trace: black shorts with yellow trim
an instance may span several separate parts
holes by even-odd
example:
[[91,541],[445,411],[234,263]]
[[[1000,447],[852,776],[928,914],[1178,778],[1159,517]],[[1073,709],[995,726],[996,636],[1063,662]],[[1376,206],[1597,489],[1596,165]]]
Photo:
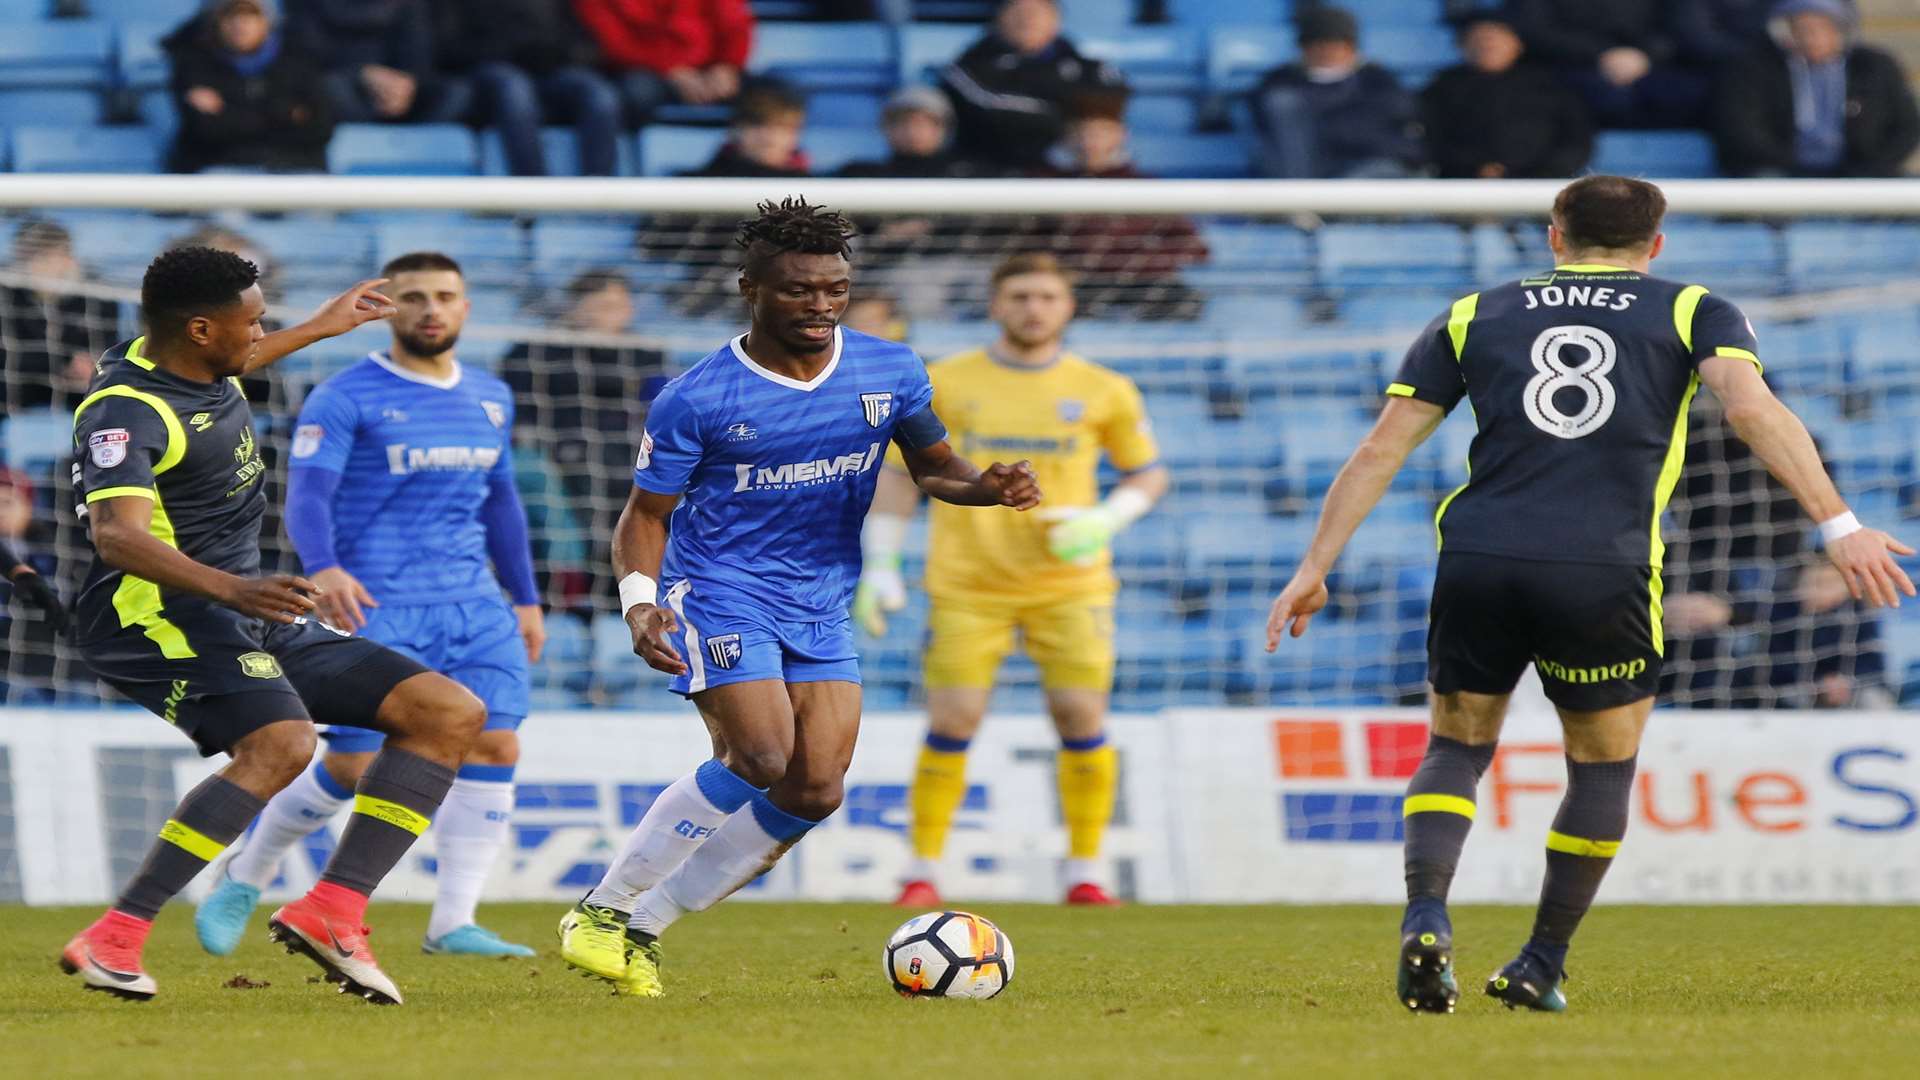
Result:
[[1658,575],[1649,567],[1526,560],[1468,552],[1443,551],[1439,557],[1428,638],[1429,679],[1436,693],[1510,694],[1529,665],[1535,666],[1549,700],[1563,709],[1585,712],[1618,707],[1655,695],[1662,657]]
[[371,728],[381,703],[401,681],[429,670],[417,661],[370,640],[341,633],[308,618],[290,625],[254,619],[208,601],[170,602],[161,618],[121,629],[108,637],[80,646],[81,658],[102,681],[188,734],[205,757],[228,751],[248,734],[276,721],[305,719],[336,725]]

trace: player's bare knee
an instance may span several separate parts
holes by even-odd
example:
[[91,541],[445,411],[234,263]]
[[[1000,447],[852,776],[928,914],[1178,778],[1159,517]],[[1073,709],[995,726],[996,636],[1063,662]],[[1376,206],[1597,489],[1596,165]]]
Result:
[[311,762],[317,747],[317,734],[312,723],[304,721],[286,721],[267,725],[236,745],[232,755],[236,765],[264,784],[276,790],[290,784]]
[[782,789],[778,805],[796,816],[812,821],[820,821],[832,815],[842,804],[844,797],[844,784],[842,778],[836,777],[805,781]]
[[760,747],[730,747],[725,762],[729,769],[755,787],[770,788],[781,782],[787,775],[789,755],[784,749],[772,746]]
[[464,760],[465,764],[488,766],[517,766],[520,750],[517,733],[510,729],[482,730],[470,747]]
[[381,707],[381,719],[395,735],[433,748],[436,753],[457,759],[464,756],[484,728],[487,713],[484,704],[467,689],[451,679],[434,673],[425,673],[406,680],[390,694]]

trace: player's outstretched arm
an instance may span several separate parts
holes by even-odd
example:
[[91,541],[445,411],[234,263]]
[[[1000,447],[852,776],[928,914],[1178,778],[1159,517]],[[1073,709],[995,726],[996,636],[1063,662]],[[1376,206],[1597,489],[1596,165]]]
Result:
[[1272,605],[1267,626],[1266,651],[1274,651],[1285,633],[1297,638],[1306,632],[1309,620],[1327,603],[1326,579],[1348,541],[1378,502],[1412,450],[1428,438],[1447,414],[1440,406],[1408,397],[1391,397],[1374,426],[1349,458],[1328,491],[1305,560]]
[[1011,464],[995,463],[983,471],[956,455],[947,442],[941,441],[922,448],[912,449],[902,446],[903,456],[916,485],[930,497],[956,505],[975,506],[1005,506],[1024,511],[1040,505],[1041,495],[1031,464],[1025,460]]
[[236,576],[198,562],[151,535],[152,500],[137,496],[119,496],[92,503],[88,509],[93,542],[103,561],[114,568],[167,588],[198,594],[253,617],[289,624],[315,610],[316,585],[301,576],[279,574],[253,578]]
[[1915,586],[1895,557],[1914,555],[1914,550],[1882,531],[1862,527],[1843,500],[1820,459],[1816,445],[1801,420],[1774,395],[1753,363],[1739,357],[1708,357],[1699,364],[1700,377],[1722,403],[1728,423],[1820,527],[1827,556],[1841,572],[1853,597],[1875,606],[1898,606],[1901,594],[1916,596]]
[[621,514],[612,539],[612,559],[621,594],[623,614],[632,635],[634,652],[655,669],[675,676],[687,672],[687,665],[672,643],[672,636],[679,628],[672,609],[658,605],[657,582],[668,536],[668,522],[680,496],[657,494],[635,486]]
[[397,309],[391,299],[376,290],[389,279],[380,278],[363,281],[327,301],[309,318],[300,324],[266,335],[261,341],[247,371],[257,370],[316,342],[347,333],[367,323],[391,317]]

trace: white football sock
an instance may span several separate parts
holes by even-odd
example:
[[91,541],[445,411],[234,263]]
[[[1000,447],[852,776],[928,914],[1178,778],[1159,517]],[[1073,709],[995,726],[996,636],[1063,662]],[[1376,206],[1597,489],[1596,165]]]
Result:
[[1076,859],[1070,858],[1065,861],[1064,874],[1068,888],[1081,884],[1090,883],[1105,886],[1104,867],[1101,860],[1093,859]]
[[719,829],[672,873],[639,898],[629,923],[636,929],[658,936],[684,913],[709,908],[764,873],[816,823],[793,816],[773,806],[763,795],[755,797],[748,807],[731,815]]
[[510,833],[509,822],[514,802],[514,783],[510,780],[456,779],[433,819],[438,888],[426,936],[432,941],[475,921],[476,908],[490,872]]
[[663,791],[649,807],[597,887],[588,895],[586,903],[631,913],[640,894],[658,884],[713,835],[731,815],[760,792],[716,760],[710,760]]
[[902,881],[919,881],[933,883],[937,880],[937,864],[935,860],[916,856],[910,860]]
[[227,864],[226,873],[237,882],[264,889],[273,881],[286,854],[294,845],[323,826],[352,799],[352,791],[340,789],[321,763],[316,762],[270,800],[236,854]]

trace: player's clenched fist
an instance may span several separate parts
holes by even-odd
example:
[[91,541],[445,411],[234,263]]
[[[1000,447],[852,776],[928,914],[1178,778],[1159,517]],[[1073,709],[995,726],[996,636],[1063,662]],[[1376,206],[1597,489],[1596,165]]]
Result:
[[687,670],[686,665],[671,643],[671,637],[678,629],[678,622],[670,609],[642,603],[628,610],[625,617],[633,637],[633,652],[654,669],[672,675],[684,674]]
[[1030,462],[1023,460],[1010,465],[995,462],[981,473],[981,483],[998,496],[998,504],[1022,511],[1028,510],[1040,504],[1041,494],[1035,473]]
[[312,596],[320,591],[312,581],[296,575],[274,574],[269,576],[236,578],[236,583],[221,600],[225,605],[251,617],[287,624],[314,611],[317,605]]

